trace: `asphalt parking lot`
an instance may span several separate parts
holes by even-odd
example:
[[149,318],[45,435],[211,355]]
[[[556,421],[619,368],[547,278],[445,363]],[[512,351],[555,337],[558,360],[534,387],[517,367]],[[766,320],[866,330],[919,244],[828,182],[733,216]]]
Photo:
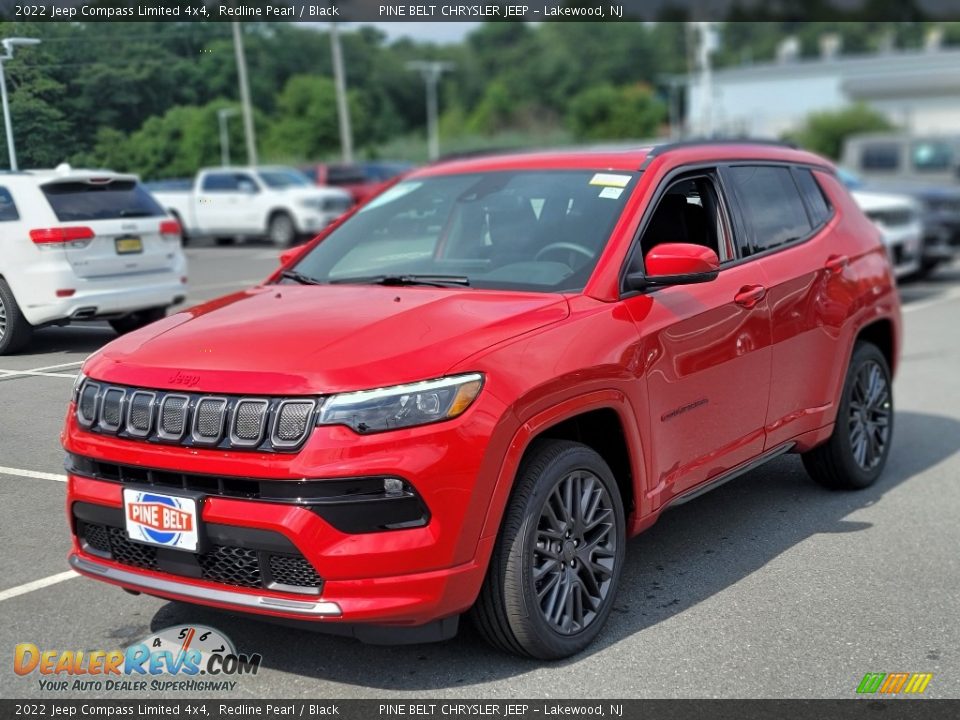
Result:
[[[123,647],[153,631],[181,623],[202,623],[226,632],[242,652],[263,654],[259,675],[241,679],[231,698],[478,697],[500,698],[761,697],[851,697],[866,672],[928,672],[934,675],[926,696],[960,697],[960,406],[960,264],[929,280],[904,287],[905,347],[895,387],[897,408],[894,449],[886,472],[876,486],[860,493],[825,492],[807,478],[797,457],[786,456],[669,513],[647,533],[632,541],[616,611],[596,644],[581,656],[554,665],[523,661],[490,650],[465,622],[457,639],[440,645],[376,647],[143,596],[137,597],[67,572],[65,559],[69,544],[63,509],[65,490],[59,432],[73,377],[86,356],[114,337],[108,326],[55,328],[38,332],[29,353],[0,358],[0,612],[0,697],[57,697],[39,690],[37,676],[17,677],[11,669],[15,644],[28,641],[49,649],[106,650]],[[254,283],[275,267],[278,252],[265,245],[190,248],[191,304]]]

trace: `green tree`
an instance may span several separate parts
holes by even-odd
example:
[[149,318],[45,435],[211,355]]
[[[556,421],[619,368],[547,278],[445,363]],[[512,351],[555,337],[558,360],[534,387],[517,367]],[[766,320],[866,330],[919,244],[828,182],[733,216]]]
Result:
[[567,117],[568,126],[577,138],[590,140],[609,139],[636,139],[647,138],[656,134],[665,116],[665,105],[656,98],[647,86],[635,84],[618,88],[611,85],[599,85],[583,91],[572,99]]
[[860,103],[841,110],[820,112],[809,115],[803,125],[796,131],[788,134],[786,138],[805,148],[834,159],[839,159],[846,138],[859,133],[890,130],[894,127],[883,115],[863,103]]
[[[340,144],[335,85],[329,78],[306,75],[298,75],[290,78],[277,98],[277,113],[271,123],[265,138],[265,155],[292,161],[301,161],[322,158],[338,148]],[[364,134],[365,113],[361,102],[356,93],[350,92],[348,96],[352,127],[355,134],[361,138]]]

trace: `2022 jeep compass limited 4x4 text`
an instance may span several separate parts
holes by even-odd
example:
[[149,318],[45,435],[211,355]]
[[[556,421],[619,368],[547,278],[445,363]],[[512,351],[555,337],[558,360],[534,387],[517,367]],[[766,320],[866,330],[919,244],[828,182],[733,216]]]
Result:
[[307,620],[324,629],[378,642],[448,638],[466,611],[495,646],[539,658],[560,658],[584,649],[601,630],[613,606],[629,538],[651,525],[663,510],[784,452],[800,453],[812,477],[833,488],[863,488],[876,480],[887,459],[893,426],[891,379],[899,348],[900,310],[891,269],[880,239],[824,159],[775,145],[711,143],[621,151],[585,151],[464,159],[437,164],[407,176],[304,247],[287,252],[283,267],[262,285],[186,310],[112,342],[87,360],[70,405],[62,440],[68,455],[68,517],[74,536],[70,564],[84,575],[152,595],[279,618]]

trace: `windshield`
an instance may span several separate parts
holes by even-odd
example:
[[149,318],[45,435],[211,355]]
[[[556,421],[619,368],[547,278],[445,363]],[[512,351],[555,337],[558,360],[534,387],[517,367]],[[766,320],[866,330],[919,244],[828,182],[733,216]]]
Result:
[[264,184],[272,189],[283,189],[294,187],[312,186],[313,184],[306,175],[299,171],[292,168],[280,168],[282,169],[259,170],[258,174]]
[[403,181],[375,198],[335,230],[295,265],[297,272],[316,282],[372,282],[387,276],[424,276],[457,278],[458,284],[474,287],[556,292],[581,290],[586,284],[632,189],[637,174],[624,172],[610,173],[580,170],[572,171],[508,171],[440,176]]

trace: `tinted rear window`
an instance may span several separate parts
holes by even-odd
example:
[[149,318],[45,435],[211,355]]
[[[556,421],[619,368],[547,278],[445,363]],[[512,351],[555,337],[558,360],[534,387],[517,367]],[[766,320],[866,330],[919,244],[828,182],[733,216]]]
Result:
[[818,227],[826,222],[832,212],[818,183],[810,170],[803,168],[795,168],[795,179],[808,209],[814,227]]
[[330,165],[327,170],[327,183],[331,185],[362,184],[366,180],[364,172],[362,168],[358,166],[344,166]]
[[730,174],[742,209],[751,232],[752,239],[747,252],[751,254],[770,249],[807,235],[812,229],[798,189],[789,168],[774,166],[738,166],[730,168]]
[[6,188],[0,186],[0,222],[9,221],[14,221],[19,219],[19,215],[11,194]]
[[142,186],[132,181],[114,181],[109,183],[93,184],[82,182],[72,182],[54,183],[42,186],[42,190],[58,219],[67,222],[80,221],[165,216],[164,210]]
[[866,170],[882,170],[893,171],[898,169],[900,162],[900,145],[893,143],[884,143],[880,144],[870,144],[863,147],[861,162],[861,167]]

